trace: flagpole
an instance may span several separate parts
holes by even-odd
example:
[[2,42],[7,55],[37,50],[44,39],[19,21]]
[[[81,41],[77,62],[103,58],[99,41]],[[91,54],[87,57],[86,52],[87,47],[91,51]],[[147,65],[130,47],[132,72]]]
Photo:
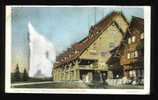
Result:
[[94,15],[95,19],[94,17],[95,21],[94,26],[96,23],[96,7],[94,7]]

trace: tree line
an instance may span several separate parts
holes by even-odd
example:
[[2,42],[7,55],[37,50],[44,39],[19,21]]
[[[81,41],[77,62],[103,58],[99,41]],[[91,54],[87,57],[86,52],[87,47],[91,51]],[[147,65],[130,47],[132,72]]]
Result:
[[26,81],[29,79],[28,73],[26,69],[27,68],[25,68],[22,74],[19,69],[19,65],[17,63],[16,68],[14,73],[12,73],[11,78],[12,83],[13,82]]

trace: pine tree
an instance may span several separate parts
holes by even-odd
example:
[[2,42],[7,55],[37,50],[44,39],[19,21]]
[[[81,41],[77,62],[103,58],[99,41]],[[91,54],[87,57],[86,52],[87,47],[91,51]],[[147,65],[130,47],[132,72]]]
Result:
[[28,78],[28,74],[25,67],[23,74],[23,81],[27,81],[29,77]]
[[19,68],[19,65],[17,63],[16,68],[14,75],[14,80],[16,81],[20,81],[21,80]]

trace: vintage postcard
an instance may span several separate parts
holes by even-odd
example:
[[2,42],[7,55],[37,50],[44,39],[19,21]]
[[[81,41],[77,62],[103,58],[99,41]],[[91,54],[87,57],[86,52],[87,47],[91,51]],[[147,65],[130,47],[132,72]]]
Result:
[[78,94],[134,94],[138,95],[145,94],[150,94],[150,49],[151,21],[150,6],[37,6],[14,6],[6,6],[6,50],[5,83],[5,91],[8,93],[33,93]]

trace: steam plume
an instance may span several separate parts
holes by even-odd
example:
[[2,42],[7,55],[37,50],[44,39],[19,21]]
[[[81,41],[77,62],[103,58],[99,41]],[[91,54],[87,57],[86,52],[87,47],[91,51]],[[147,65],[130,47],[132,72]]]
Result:
[[51,77],[51,75],[53,64],[55,60],[56,54],[55,49],[52,43],[49,41],[43,36],[35,30],[30,21],[28,24],[29,36],[29,40],[30,56],[29,72],[29,76],[32,77],[40,77],[42,76],[34,76],[38,74],[35,73],[42,72],[39,74],[43,75],[43,77]]

